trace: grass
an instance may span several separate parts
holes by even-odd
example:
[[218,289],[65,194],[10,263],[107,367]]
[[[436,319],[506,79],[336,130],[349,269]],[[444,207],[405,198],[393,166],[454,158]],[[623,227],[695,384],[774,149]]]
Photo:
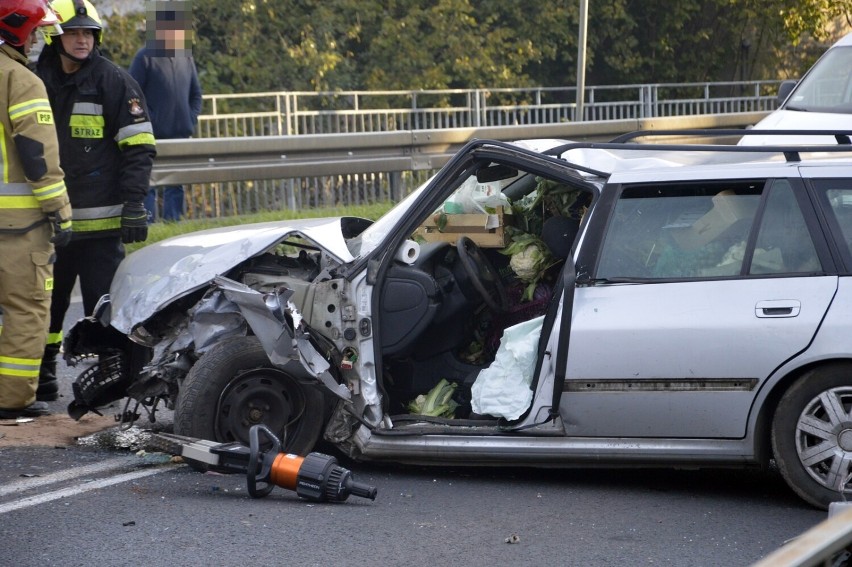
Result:
[[124,245],[128,254],[145,246],[174,236],[211,228],[263,222],[288,220],[302,218],[312,218],[346,216],[355,216],[375,220],[389,210],[395,203],[387,202],[370,205],[344,207],[307,209],[299,211],[288,210],[268,211],[251,215],[244,215],[211,219],[186,219],[176,222],[157,222],[149,226],[148,237],[144,242]]

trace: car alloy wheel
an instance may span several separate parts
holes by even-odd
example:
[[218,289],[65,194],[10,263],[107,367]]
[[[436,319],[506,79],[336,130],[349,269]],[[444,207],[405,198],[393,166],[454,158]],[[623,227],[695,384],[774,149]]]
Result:
[[836,363],[809,370],[789,387],[778,403],[772,423],[771,441],[777,466],[788,485],[808,503],[826,509],[831,502],[852,499],[852,363]]

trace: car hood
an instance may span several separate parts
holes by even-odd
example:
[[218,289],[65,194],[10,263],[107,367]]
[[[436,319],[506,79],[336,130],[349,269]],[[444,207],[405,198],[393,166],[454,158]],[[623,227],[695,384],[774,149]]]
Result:
[[[852,130],[852,114],[809,112],[780,109],[771,113],[755,125],[754,130],[841,130],[848,131]],[[738,145],[751,145],[824,144],[834,145],[838,142],[834,138],[825,136],[743,136]]]
[[144,247],[125,258],[117,270],[110,289],[111,325],[126,334],[171,302],[209,284],[214,278],[227,272],[242,262],[266,251],[290,235],[299,235],[311,241],[343,264],[354,259],[346,245],[342,228],[343,218],[319,218],[240,225],[206,230],[173,237]]

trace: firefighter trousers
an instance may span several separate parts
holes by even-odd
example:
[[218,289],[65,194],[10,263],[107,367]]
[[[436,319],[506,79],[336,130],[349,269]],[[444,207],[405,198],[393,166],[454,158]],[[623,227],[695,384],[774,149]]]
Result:
[[20,409],[34,403],[39,372],[47,331],[53,281],[54,246],[50,241],[52,234],[50,223],[44,223],[27,232],[20,234],[0,233],[0,308],[3,318],[3,326],[0,335],[0,409]]
[[[70,302],[73,289],[78,277],[80,281],[80,288],[83,301],[84,316],[91,315],[97,303],[103,295],[108,293],[114,275],[125,253],[120,236],[111,236],[83,239],[74,239],[67,245],[57,250],[57,258],[54,267],[55,284],[53,288],[53,298],[50,312],[48,344],[61,342],[64,321]],[[43,341],[42,350],[46,346]]]

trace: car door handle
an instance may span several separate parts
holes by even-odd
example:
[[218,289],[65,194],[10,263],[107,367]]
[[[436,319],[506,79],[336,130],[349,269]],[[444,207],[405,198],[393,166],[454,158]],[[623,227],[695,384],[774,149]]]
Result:
[[797,300],[764,300],[757,303],[755,309],[756,316],[760,318],[776,318],[795,317],[799,315],[801,308],[801,303]]

